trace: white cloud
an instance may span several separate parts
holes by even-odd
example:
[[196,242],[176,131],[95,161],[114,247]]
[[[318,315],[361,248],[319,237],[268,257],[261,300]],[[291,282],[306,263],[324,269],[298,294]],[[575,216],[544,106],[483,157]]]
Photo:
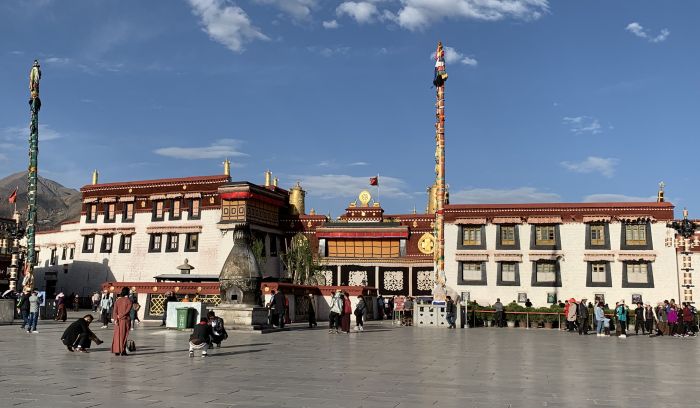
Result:
[[378,9],[372,2],[366,1],[361,1],[357,2],[353,1],[347,1],[340,4],[336,9],[336,14],[340,17],[344,15],[347,15],[351,17],[356,21],[361,24],[373,22],[375,18],[379,13]]
[[366,166],[369,164],[366,162],[360,161],[358,162],[354,162],[349,164],[349,166]]
[[651,35],[648,30],[644,29],[642,25],[637,22],[633,22],[628,24],[625,29],[630,32],[636,36],[647,40],[652,43],[659,43],[664,41],[668,38],[670,34],[669,30],[665,28],[660,30],[659,34],[655,36]]
[[453,192],[450,192],[450,203],[455,204],[502,203],[528,203],[551,202],[561,201],[561,197],[559,194],[541,191],[535,188],[529,187],[520,187],[512,189],[498,189],[482,188],[466,189]]
[[243,9],[224,0],[189,0],[193,13],[200,18],[200,22],[204,31],[215,41],[221,43],[234,52],[240,52],[244,51],[244,44],[257,40],[269,40],[269,38],[253,25],[249,17]]
[[71,62],[71,59],[66,57],[49,57],[40,62],[51,64],[58,64],[62,65],[67,64]]
[[586,133],[597,134],[602,133],[602,127],[598,119],[596,118],[585,116],[579,116],[575,117],[563,117],[562,121],[566,125],[568,125],[573,133],[579,134]]
[[565,161],[560,163],[563,167],[572,172],[588,174],[589,173],[599,173],[606,177],[613,177],[615,170],[615,166],[618,164],[619,160],[615,158],[605,158],[590,156],[583,161],[579,162],[569,162]]
[[327,58],[338,55],[346,55],[350,51],[350,47],[334,47],[336,48],[326,47],[311,46],[307,47],[308,52],[316,53],[322,56]]
[[[478,62],[477,60],[471,57],[465,55],[453,48],[448,46],[444,46],[445,56],[445,63],[448,65],[459,62],[459,63],[470,66],[477,66]],[[431,55],[431,59],[435,60],[435,51]]]
[[656,196],[641,197],[635,196],[630,196],[619,194],[592,194],[584,197],[583,201],[586,202],[652,202],[656,201]]
[[[14,142],[25,141],[29,135],[29,127],[15,126],[17,127],[7,127],[2,130],[2,134],[5,141],[10,142]],[[58,139],[62,137],[62,134],[52,128],[47,124],[39,124],[39,141],[44,142]]]
[[331,20],[329,21],[323,21],[322,24],[324,28],[329,29],[335,29],[339,27],[339,23],[335,20]]
[[548,0],[441,0],[437,1],[423,0],[401,0],[401,7],[395,15],[395,20],[401,27],[411,30],[418,30],[426,28],[433,23],[446,18],[493,21],[509,18],[524,20],[533,20],[539,18],[548,11]]
[[290,15],[297,20],[305,20],[309,18],[314,7],[317,6],[318,0],[253,0],[257,3],[262,4],[272,5],[278,8],[284,12]]
[[249,156],[245,153],[239,151],[242,141],[235,139],[221,139],[215,141],[208,146],[198,147],[166,147],[157,149],[153,152],[162,156],[188,160],[205,159],[227,158]]
[[[370,189],[369,179],[375,175],[359,176],[326,174],[324,175],[293,175],[289,177],[300,181],[308,195],[324,199],[343,198],[353,198],[362,190]],[[380,200],[382,197],[401,198],[409,198],[413,196],[405,191],[407,187],[403,180],[392,177],[379,175]]]

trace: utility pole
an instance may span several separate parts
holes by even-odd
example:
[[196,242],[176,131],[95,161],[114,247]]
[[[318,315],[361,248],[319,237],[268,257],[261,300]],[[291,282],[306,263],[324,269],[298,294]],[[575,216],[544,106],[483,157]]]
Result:
[[445,70],[445,62],[443,44],[439,41],[435,55],[435,74],[433,84],[436,88],[436,136],[435,134],[436,148],[435,156],[436,162],[435,170],[436,178],[436,193],[437,201],[435,211],[435,220],[434,227],[437,247],[434,256],[436,278],[434,292],[434,302],[444,302],[446,294],[446,284],[444,262],[444,208],[446,193],[445,170],[445,83],[448,76]]
[[25,275],[23,279],[23,284],[24,288],[33,289],[34,283],[33,269],[36,262],[35,239],[37,211],[38,147],[38,116],[41,106],[41,101],[39,95],[39,87],[41,76],[40,66],[38,60],[35,60],[30,71],[29,80],[30,98],[29,103],[31,115],[30,124],[29,149],[28,184],[27,188],[28,202],[28,208],[26,228],[27,242],[27,258],[25,261]]

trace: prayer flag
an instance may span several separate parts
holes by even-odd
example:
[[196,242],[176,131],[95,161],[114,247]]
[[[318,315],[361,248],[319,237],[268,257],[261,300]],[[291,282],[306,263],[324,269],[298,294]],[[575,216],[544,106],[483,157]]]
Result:
[[374,177],[370,177],[370,185],[373,186],[377,186],[378,184],[378,176]]
[[10,204],[14,204],[16,202],[17,196],[17,187],[13,192],[8,198],[8,201]]

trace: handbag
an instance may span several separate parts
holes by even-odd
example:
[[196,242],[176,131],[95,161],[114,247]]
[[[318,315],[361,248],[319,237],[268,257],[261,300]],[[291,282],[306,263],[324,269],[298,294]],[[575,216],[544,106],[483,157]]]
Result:
[[127,349],[129,352],[133,352],[137,350],[136,349],[135,343],[133,340],[129,339],[128,341],[127,339]]

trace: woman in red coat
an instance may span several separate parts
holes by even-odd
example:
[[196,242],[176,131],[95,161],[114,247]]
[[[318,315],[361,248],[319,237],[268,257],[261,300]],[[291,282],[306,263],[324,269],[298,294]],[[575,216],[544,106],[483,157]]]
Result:
[[348,292],[341,294],[341,298],[343,301],[343,308],[341,318],[341,329],[343,332],[350,333],[350,323],[351,319],[352,309],[350,298]]
[[112,346],[112,352],[116,355],[126,356],[126,345],[131,323],[130,316],[130,312],[132,308],[132,303],[129,297],[129,289],[125,286],[121,291],[120,295],[114,303],[112,316],[114,320],[114,330]]

